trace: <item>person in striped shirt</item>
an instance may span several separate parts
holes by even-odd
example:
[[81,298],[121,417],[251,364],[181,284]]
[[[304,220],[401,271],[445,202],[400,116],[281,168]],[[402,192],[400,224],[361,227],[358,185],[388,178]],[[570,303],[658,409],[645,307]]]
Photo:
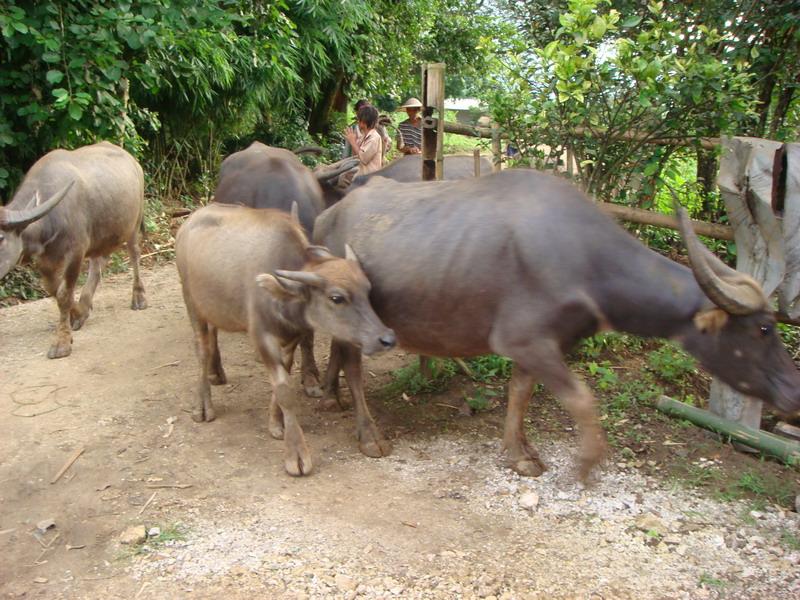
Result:
[[421,153],[422,136],[421,127],[422,120],[420,114],[422,103],[416,98],[411,97],[397,110],[405,109],[409,119],[404,120],[398,125],[397,146],[398,150],[404,154],[417,154]]

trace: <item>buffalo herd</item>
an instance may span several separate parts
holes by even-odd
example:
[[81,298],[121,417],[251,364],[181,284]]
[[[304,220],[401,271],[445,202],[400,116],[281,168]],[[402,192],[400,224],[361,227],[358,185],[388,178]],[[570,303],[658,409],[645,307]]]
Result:
[[[341,175],[355,167],[351,159],[311,171],[292,152],[255,143],[223,161],[214,202],[192,213],[176,235],[176,261],[200,367],[192,415],[197,422],[214,420],[210,384],[226,383],[217,340],[217,330],[247,332],[273,382],[268,431],[285,443],[285,470],[292,475],[308,475],[313,463],[296,415],[296,395],[288,383],[295,348],[300,345],[302,381],[307,395],[338,399],[339,374],[343,370],[353,397],[360,451],[376,458],[392,451],[369,411],[364,392],[361,357],[396,346],[425,356],[466,357],[495,353],[514,360],[503,438],[509,466],[520,474],[537,477],[545,467],[525,433],[524,420],[535,382],[543,383],[563,404],[580,427],[579,476],[584,479],[604,456],[605,441],[592,392],[565,366],[564,355],[579,340],[603,330],[676,340],[710,372],[733,388],[789,413],[800,409],[800,375],[779,337],[770,304],[756,281],[726,266],[698,240],[683,209],[678,214],[691,268],[653,252],[597,209],[592,200],[566,179],[528,169],[512,169],[478,178],[472,177],[472,156],[445,157],[445,181],[421,182],[421,157],[410,155],[347,185]],[[60,317],[48,358],[70,355],[73,334],[88,318],[100,275],[110,253],[125,243],[133,266],[132,309],[147,307],[139,272],[139,241],[144,209],[143,169],[128,152],[104,141],[72,151],[53,150],[34,164],[7,206],[0,207],[0,278],[21,259],[35,261],[49,294],[56,298]],[[313,331],[330,335],[332,344],[327,372],[320,380],[313,353]],[[85,258],[90,271],[77,304],[73,292]]]

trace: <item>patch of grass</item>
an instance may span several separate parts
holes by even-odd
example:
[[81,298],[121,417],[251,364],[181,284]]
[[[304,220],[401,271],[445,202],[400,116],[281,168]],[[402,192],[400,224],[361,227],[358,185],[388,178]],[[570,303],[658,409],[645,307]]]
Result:
[[588,363],[587,368],[590,374],[594,377],[596,386],[601,390],[609,390],[617,387],[620,379],[609,361],[605,361],[597,362],[593,361]]
[[145,554],[150,552],[173,541],[182,541],[186,540],[188,531],[184,525],[180,523],[174,523],[163,527],[159,527],[160,531],[159,535],[153,537],[149,537],[144,541],[133,549],[133,554]]
[[679,384],[685,380],[687,376],[697,373],[697,368],[696,361],[692,357],[672,343],[666,342],[658,349],[650,352],[647,356],[647,363],[650,370],[659,377],[664,380]]
[[794,534],[787,530],[784,530],[781,534],[780,540],[782,545],[789,551],[800,551],[800,537]]
[[644,346],[644,340],[636,336],[611,332],[613,333],[602,333],[583,339],[577,347],[576,352],[579,357],[585,360],[593,360],[599,358],[603,353],[607,352],[618,353],[623,351],[638,352]]
[[187,539],[187,534],[188,532],[183,524],[179,523],[175,523],[168,526],[161,528],[161,531],[159,535],[150,539],[148,543],[151,545],[157,545],[164,544],[169,541],[183,541]]
[[720,483],[724,477],[717,469],[698,465],[691,463],[686,463],[685,470],[680,480],[687,486],[692,488],[707,487],[711,485]]
[[508,380],[511,375],[513,364],[509,358],[491,354],[468,359],[466,362],[472,373],[472,379],[479,382],[492,382],[498,380]]
[[723,580],[714,577],[706,573],[702,573],[699,579],[698,585],[719,588],[723,588],[729,584]]
[[404,393],[411,395],[440,392],[446,389],[450,381],[456,372],[457,366],[454,361],[447,359],[431,359],[431,379],[426,379],[421,372],[418,361],[414,361],[409,365],[396,370],[391,373],[393,380],[384,388],[387,393],[393,395]]
[[494,404],[494,399],[499,395],[498,391],[488,388],[477,388],[474,392],[472,396],[466,397],[466,401],[472,410],[476,412],[485,411],[491,409]]

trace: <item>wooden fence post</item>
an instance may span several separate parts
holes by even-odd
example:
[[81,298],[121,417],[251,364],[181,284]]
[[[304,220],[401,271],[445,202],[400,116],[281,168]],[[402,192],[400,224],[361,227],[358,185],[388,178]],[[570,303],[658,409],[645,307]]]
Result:
[[[788,258],[795,257],[795,275],[800,267],[800,243],[796,229],[787,230],[788,223],[781,224],[773,212],[774,196],[779,187],[773,179],[776,153],[785,149],[782,143],[763,139],[738,137],[723,139],[723,151],[717,181],[734,234],[737,247],[737,270],[751,275],[763,288],[768,297],[779,288],[786,293],[788,281],[786,276],[792,272]],[[711,386],[709,408],[715,414],[753,428],[760,428],[762,405],[760,401],[737,392],[715,378]],[[796,215],[800,209],[800,198],[793,198],[791,213]],[[796,299],[799,288],[795,285],[792,294],[792,302]],[[783,310],[789,306],[784,294]],[[792,200],[788,195],[784,201]]]
[[480,153],[480,148],[476,147],[473,151],[474,167],[474,176],[479,178],[481,174]]
[[[443,176],[443,145],[444,127],[439,125],[444,123],[444,79],[445,63],[430,63],[422,66],[422,95],[423,113],[422,136],[422,181],[441,180]],[[434,110],[436,111],[436,119],[432,118]]]

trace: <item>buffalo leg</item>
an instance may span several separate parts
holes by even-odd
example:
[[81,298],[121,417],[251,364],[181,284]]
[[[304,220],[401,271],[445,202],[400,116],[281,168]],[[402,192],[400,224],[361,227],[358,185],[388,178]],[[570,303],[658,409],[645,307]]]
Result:
[[533,477],[537,477],[543,473],[546,468],[533,445],[530,444],[524,431],[524,420],[535,383],[533,377],[515,365],[509,386],[509,397],[505,423],[503,444],[508,456],[509,467],[520,474]]
[[310,397],[321,397],[323,392],[320,386],[320,375],[316,364],[313,350],[314,338],[313,330],[307,334],[302,336],[300,341],[301,357],[301,374],[302,384],[306,395]]
[[127,248],[133,272],[133,285],[131,309],[136,310],[141,310],[147,308],[147,302],[145,296],[145,290],[140,278],[140,260],[139,231],[138,228],[127,242]]
[[[277,389],[274,385],[269,410],[269,420],[268,429],[272,437],[276,439],[284,439],[285,427],[282,411],[279,404],[277,394]],[[293,362],[294,352],[299,341],[296,340],[286,345],[281,347],[281,365],[290,375]]]
[[215,420],[215,412],[212,404],[209,377],[210,354],[211,354],[209,327],[207,322],[199,320],[190,308],[189,314],[193,329],[196,353],[201,369],[201,373],[197,383],[197,387],[195,404],[191,415],[193,420],[197,422],[209,422]]
[[209,354],[208,358],[209,364],[209,382],[213,385],[222,385],[227,383],[227,378],[222,365],[218,344],[218,329],[212,325],[208,325],[208,342]]
[[71,325],[73,330],[79,330],[88,318],[93,307],[93,297],[100,281],[103,269],[107,263],[107,257],[94,257],[89,260],[89,266],[87,279],[82,289],[79,301],[70,311],[70,317]]
[[368,456],[377,458],[391,454],[392,446],[390,442],[385,439],[371,415],[365,400],[363,381],[361,353],[359,349],[343,343],[341,347],[344,358],[344,372],[354,402],[357,428],[357,436],[360,451]]
[[56,329],[56,338],[48,353],[48,358],[59,358],[68,356],[71,352],[72,337],[70,323],[70,315],[74,302],[74,290],[82,264],[82,258],[77,258],[68,264],[56,291],[56,299],[59,310],[59,322]]
[[345,410],[347,407],[341,397],[339,382],[339,374],[343,367],[345,357],[345,353],[342,344],[333,340],[331,343],[329,361],[325,376],[323,397],[320,403],[322,408],[326,410],[333,410],[338,409]]
[[[516,367],[541,383],[555,395],[577,423],[580,434],[580,447],[578,459],[578,477],[585,482],[592,468],[602,461],[605,455],[606,447],[605,436],[599,424],[595,398],[587,386],[570,371],[563,361],[557,342],[548,342],[538,339],[535,347],[527,347],[528,352],[520,353]],[[522,423],[523,412],[514,415],[515,426],[523,438]],[[508,410],[512,410],[510,399]]]
[[282,363],[282,350],[280,345],[274,337],[264,333],[256,342],[263,362],[269,371],[273,389],[273,402],[270,408],[270,428],[273,423],[273,419],[279,409],[283,428],[283,436],[285,448],[285,454],[284,467],[289,474],[295,476],[306,475],[310,473],[313,467],[311,456],[301,427],[297,418],[297,404],[289,380],[289,373]]

